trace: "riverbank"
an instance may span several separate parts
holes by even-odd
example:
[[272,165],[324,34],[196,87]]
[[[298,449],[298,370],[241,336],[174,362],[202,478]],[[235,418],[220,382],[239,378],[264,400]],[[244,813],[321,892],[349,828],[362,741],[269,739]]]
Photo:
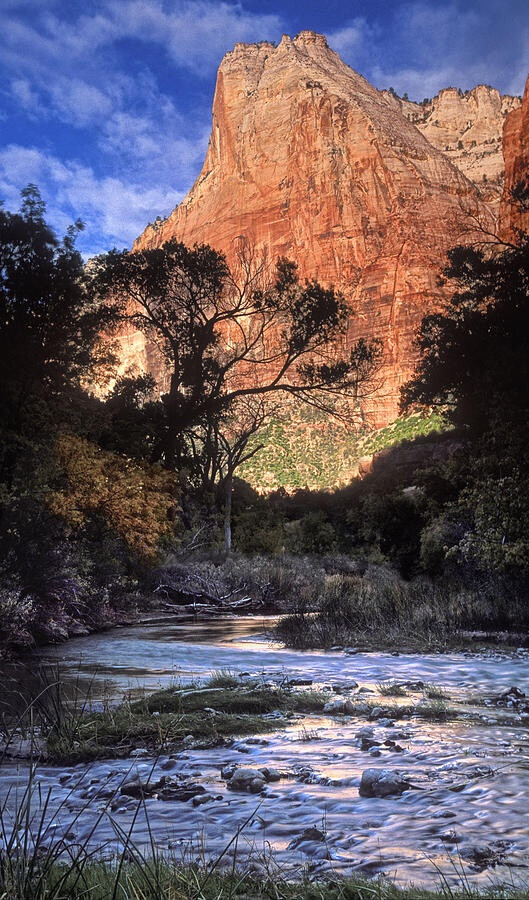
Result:
[[476,650],[492,646],[505,647],[529,646],[529,624],[526,599],[523,595],[496,594],[493,584],[472,587],[423,579],[405,581],[384,570],[377,570],[371,576],[352,574],[331,576],[327,582],[317,605],[307,608],[299,607],[283,616],[275,630],[276,637],[289,647],[303,649],[355,648],[359,650],[393,650],[413,652]]
[[96,597],[94,604],[76,606],[76,613],[66,616],[62,610],[47,619],[44,629],[37,613],[23,612],[15,605],[9,614],[9,604],[3,604],[0,619],[0,655],[16,657],[36,645],[59,643],[116,626],[131,624],[162,614],[207,621],[230,614],[276,614],[282,617],[274,636],[287,646],[299,649],[347,647],[363,650],[389,650],[419,652],[483,649],[491,646],[520,647],[529,645],[529,608],[524,595],[491,582],[467,584],[419,577],[406,582],[391,568],[340,555],[263,557],[220,554],[185,562],[174,560],[148,574],[143,583],[127,593],[116,590],[112,600]]
[[117,896],[147,898],[158,900],[527,900],[527,889],[492,884],[484,890],[474,890],[468,887],[454,888],[441,883],[437,889],[428,890],[420,886],[397,887],[384,879],[375,880],[357,877],[311,880],[306,872],[300,880],[290,882],[280,870],[270,872],[268,877],[258,877],[251,873],[234,869],[228,873],[219,873],[210,867],[184,866],[155,859],[140,858],[136,862],[117,860],[113,863],[92,861],[85,865],[63,867],[59,864],[52,865],[38,886],[38,894],[22,894],[9,890],[8,896],[13,900],[28,900],[29,896],[37,896],[39,900],[55,900],[59,897],[71,900],[105,900]]

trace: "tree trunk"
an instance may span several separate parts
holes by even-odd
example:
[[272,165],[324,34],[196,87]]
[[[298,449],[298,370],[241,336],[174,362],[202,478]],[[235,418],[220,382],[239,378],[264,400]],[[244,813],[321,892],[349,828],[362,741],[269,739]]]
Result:
[[226,553],[231,551],[231,523],[232,501],[233,477],[233,472],[230,470],[226,476],[224,487],[225,491],[225,509],[224,524],[225,546]]
[[171,471],[175,471],[176,462],[176,458],[178,427],[177,404],[178,382],[177,374],[173,372],[171,378],[169,393],[166,399],[167,431],[165,445],[165,467]]

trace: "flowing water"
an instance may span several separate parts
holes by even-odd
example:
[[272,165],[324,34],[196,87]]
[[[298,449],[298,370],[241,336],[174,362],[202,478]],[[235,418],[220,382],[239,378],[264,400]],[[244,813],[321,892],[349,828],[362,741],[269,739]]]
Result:
[[[120,696],[202,678],[219,669],[279,682],[296,676],[328,690],[331,700],[342,694],[360,701],[362,689],[377,691],[376,684],[392,680],[436,683],[457,701],[468,700],[471,717],[454,722],[436,723],[417,718],[392,721],[337,715],[293,717],[287,729],[206,750],[192,749],[154,759],[147,755],[70,767],[38,766],[37,779],[43,797],[51,789],[50,813],[58,809],[53,832],[81,842],[99,816],[96,842],[115,853],[135,817],[134,843],[149,845],[151,832],[159,849],[191,859],[216,858],[242,828],[222,860],[249,862],[258,867],[277,864],[292,871],[301,866],[317,875],[325,871],[387,875],[398,882],[436,883],[441,876],[454,884],[462,878],[482,886],[495,881],[529,884],[529,824],[528,820],[529,762],[528,713],[496,704],[496,697],[514,685],[529,694],[529,655],[523,651],[507,655],[349,653],[288,650],[269,640],[267,620],[247,618],[188,623],[164,618],[79,639],[35,654],[30,662],[58,662],[66,678],[90,682],[95,695]],[[120,784],[134,776],[155,781],[164,775],[177,781],[201,783],[210,798],[200,805],[153,796],[137,812],[138,801],[119,793]],[[233,763],[254,768],[271,765],[282,774],[259,795],[229,791],[220,770]],[[376,767],[403,772],[414,787],[398,796],[360,797],[358,788],[363,770]],[[24,784],[28,763],[5,759],[0,769],[0,792],[14,801],[17,783]],[[362,750],[363,735],[378,743]],[[476,705],[477,698],[490,700],[487,706]]]

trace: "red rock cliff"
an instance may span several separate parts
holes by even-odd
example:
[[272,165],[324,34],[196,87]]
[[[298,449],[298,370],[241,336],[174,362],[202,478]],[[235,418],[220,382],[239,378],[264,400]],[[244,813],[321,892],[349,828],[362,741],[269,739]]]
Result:
[[212,131],[203,168],[192,190],[167,220],[146,229],[134,249],[156,246],[173,237],[186,243],[205,242],[231,256],[235,238],[244,234],[259,247],[267,246],[273,258],[284,254],[298,263],[302,275],[342,289],[355,313],[350,336],[382,336],[385,348],[385,381],[374,405],[374,421],[381,426],[396,417],[400,385],[409,378],[414,365],[413,337],[422,317],[444,299],[436,280],[447,250],[458,238],[461,204],[480,204],[476,187],[385,97],[330,50],[323,36],[304,31],[294,39],[284,36],[280,44],[237,45],[220,63],[214,100]]
[[503,136],[503,150],[505,165],[505,180],[504,191],[500,208],[500,230],[505,239],[512,239],[516,237],[516,228],[529,231],[529,211],[522,211],[512,202],[511,191],[522,179],[529,179],[529,78],[528,78],[521,106],[509,114],[505,121]]

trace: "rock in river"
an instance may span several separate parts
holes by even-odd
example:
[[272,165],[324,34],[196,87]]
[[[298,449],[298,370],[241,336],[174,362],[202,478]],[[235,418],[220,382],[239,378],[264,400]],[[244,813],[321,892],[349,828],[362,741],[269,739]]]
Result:
[[362,774],[359,790],[360,796],[367,797],[384,797],[392,795],[398,795],[413,786],[401,773],[383,768],[367,768]]
[[259,793],[264,789],[265,783],[264,773],[257,769],[243,767],[235,770],[228,782],[228,788],[235,791],[240,791],[252,793]]

